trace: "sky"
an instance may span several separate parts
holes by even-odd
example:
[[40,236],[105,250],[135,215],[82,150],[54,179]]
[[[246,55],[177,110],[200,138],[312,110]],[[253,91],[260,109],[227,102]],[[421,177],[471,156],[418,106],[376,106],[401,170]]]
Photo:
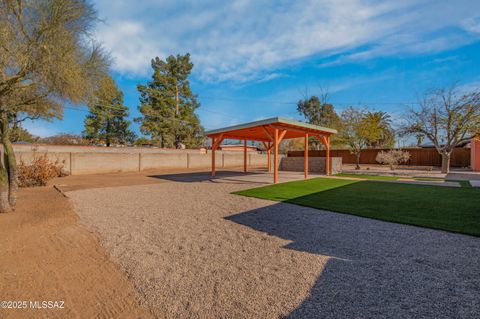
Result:
[[[151,59],[157,56],[163,59],[170,55],[190,53],[194,68],[190,79],[192,89],[198,96],[201,106],[197,112],[205,129],[212,129],[275,116],[303,119],[296,111],[296,102],[306,96],[328,92],[328,99],[339,113],[349,105],[389,112],[397,122],[425,90],[457,83],[465,89],[480,89],[480,0],[405,0],[401,1],[341,0],[266,1],[262,0],[216,0],[194,1],[166,0],[121,1],[95,0],[94,4],[100,19],[93,36],[112,56],[111,74],[124,93],[125,104],[130,108],[130,120],[139,116],[137,84],[144,84],[151,79]],[[65,109],[63,120],[49,122],[39,121],[26,123],[26,127],[34,134],[44,136],[65,133],[81,134],[86,110],[85,105]],[[134,131],[139,133],[137,123],[131,123]]]

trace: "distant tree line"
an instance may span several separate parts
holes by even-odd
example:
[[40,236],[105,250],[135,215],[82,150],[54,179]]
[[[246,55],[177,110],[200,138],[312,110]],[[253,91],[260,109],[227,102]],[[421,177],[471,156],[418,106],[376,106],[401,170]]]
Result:
[[331,141],[332,145],[341,148],[348,148],[356,157],[356,168],[359,168],[361,151],[367,148],[394,148],[396,136],[413,136],[417,141],[417,145],[422,144],[425,139],[431,142],[442,157],[442,173],[449,173],[450,157],[454,148],[466,139],[480,135],[480,90],[474,90],[466,91],[457,85],[452,85],[451,87],[428,90],[419,100],[417,107],[411,107],[405,110],[406,115],[402,124],[398,127],[397,132],[393,129],[391,117],[388,113],[379,111],[371,111],[366,108],[348,107],[338,115],[335,111],[333,105],[327,102],[327,94],[323,94],[321,97],[313,96],[300,100],[297,104],[297,110],[308,123],[338,129],[338,134],[333,136]]
[[[332,136],[331,143],[332,146],[348,148],[352,154],[356,156],[356,167],[359,168],[361,151],[366,148],[393,147],[395,143],[395,134],[391,124],[391,116],[385,112],[375,111],[377,112],[370,111],[365,108],[360,108],[348,107],[338,115],[332,104],[327,101],[328,94],[326,93],[320,97],[314,96],[300,100],[297,104],[297,110],[305,119],[309,123],[325,127],[337,129],[338,133]],[[315,139],[310,140],[318,150],[322,145]]]

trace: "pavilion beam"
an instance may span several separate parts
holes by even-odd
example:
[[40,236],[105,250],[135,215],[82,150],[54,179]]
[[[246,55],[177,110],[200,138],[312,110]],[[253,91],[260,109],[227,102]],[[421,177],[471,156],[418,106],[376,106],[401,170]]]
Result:
[[328,137],[323,137],[325,138],[326,154],[326,174],[327,176],[331,174],[330,155],[330,136],[326,136]]
[[215,177],[215,168],[216,170],[215,163],[216,165],[215,156],[215,151],[219,146],[224,139],[224,135],[222,132],[221,134],[214,136],[211,137],[212,141],[212,166],[211,173],[212,177]]
[[282,129],[284,130],[280,130],[279,129],[280,133],[278,137],[278,144],[280,144],[280,143],[283,139],[285,136],[287,132],[287,129]]
[[270,125],[270,127],[274,128],[272,129],[277,128],[281,130],[286,130],[304,134],[304,133],[308,133],[314,135],[321,135],[320,131],[316,131],[309,129],[299,129],[292,127],[277,125]]
[[330,136],[320,135],[315,135],[316,138],[323,144],[324,144],[326,150],[325,167],[325,173],[327,176],[331,174],[330,146]]
[[216,142],[216,138],[214,137],[212,137],[212,153],[211,158],[212,156],[212,161],[211,176],[214,177],[215,177],[215,146],[214,146]]
[[224,134],[222,133],[215,137],[215,143],[212,142],[212,151],[214,148],[217,149],[223,141],[224,139]]
[[267,151],[269,146],[268,147],[268,142],[263,142],[262,140],[262,143],[266,151]]
[[279,136],[279,131],[278,129],[274,129],[274,182],[275,184],[278,183],[278,154]]
[[267,170],[269,174],[271,170],[271,159],[270,155],[271,153],[272,143],[270,142],[262,142],[267,153]]
[[262,130],[263,129],[265,134],[269,139],[271,141],[275,140],[274,139],[268,130],[267,130],[266,126],[262,126]]
[[309,170],[308,163],[308,152],[309,146],[308,142],[309,138],[309,134],[307,133],[306,132],[304,137],[305,139],[304,156],[304,178],[307,179],[308,177],[308,168]]
[[278,171],[278,167],[279,159],[278,161],[279,153],[279,145],[282,140],[284,137],[287,131],[286,129],[281,130],[275,127],[274,132],[274,183],[278,183],[279,175]]
[[270,141],[268,144],[267,157],[267,162],[268,160],[267,168],[269,174],[271,171],[271,149],[273,144]]
[[253,141],[266,142],[270,142],[272,141],[267,139],[255,137],[241,136],[226,134],[224,136],[225,139],[229,139],[242,140],[247,139]]
[[247,139],[244,140],[244,145],[243,149],[244,153],[244,173],[248,172],[247,171]]

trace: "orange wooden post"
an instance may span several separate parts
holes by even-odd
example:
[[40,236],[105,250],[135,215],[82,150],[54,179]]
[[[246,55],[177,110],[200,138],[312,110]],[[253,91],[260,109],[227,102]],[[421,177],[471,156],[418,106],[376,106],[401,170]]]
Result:
[[480,171],[480,139],[473,138],[471,141],[471,169],[474,171]]
[[267,157],[268,163],[267,167],[268,169],[268,173],[272,172],[271,171],[271,148],[272,146],[270,142],[268,144],[267,153]]
[[274,131],[274,148],[275,146],[274,155],[274,183],[278,183],[278,155],[279,137],[279,133],[277,128],[275,128]]
[[305,179],[308,178],[308,144],[309,134],[307,133],[305,133],[305,140],[304,157],[304,177]]
[[247,171],[247,141],[245,138],[244,143],[244,173],[248,172]]
[[330,175],[330,136],[329,136],[325,138],[326,144],[325,142],[326,150],[326,175]]
[[216,140],[215,137],[212,137],[212,169],[211,174],[213,178],[215,175],[215,144]]

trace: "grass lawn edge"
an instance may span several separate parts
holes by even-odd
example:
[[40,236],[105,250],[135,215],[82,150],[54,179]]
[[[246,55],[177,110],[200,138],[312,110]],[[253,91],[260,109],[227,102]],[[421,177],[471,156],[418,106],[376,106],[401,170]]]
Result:
[[[442,231],[470,236],[480,238],[480,232],[471,232],[467,230],[465,231],[444,228],[440,226],[430,225],[422,225],[418,223],[389,218],[387,214],[385,217],[366,216],[362,213],[343,210],[317,207],[307,204],[295,201],[296,198],[282,200],[278,199],[267,198],[263,196],[249,193],[246,193],[252,190],[267,188],[277,185],[304,182],[302,181],[292,181],[278,184],[262,186],[238,191],[231,192],[231,194],[241,196],[260,199],[278,203],[279,202],[312,208],[320,211],[336,213],[364,218],[386,222],[406,225]],[[470,187],[461,185],[461,187],[445,186],[440,186],[417,184],[409,184],[412,185],[422,187],[433,187],[452,188],[456,189],[463,188],[472,188],[469,183]],[[376,180],[374,181],[368,180],[363,181],[376,182],[386,182],[381,180]]]

